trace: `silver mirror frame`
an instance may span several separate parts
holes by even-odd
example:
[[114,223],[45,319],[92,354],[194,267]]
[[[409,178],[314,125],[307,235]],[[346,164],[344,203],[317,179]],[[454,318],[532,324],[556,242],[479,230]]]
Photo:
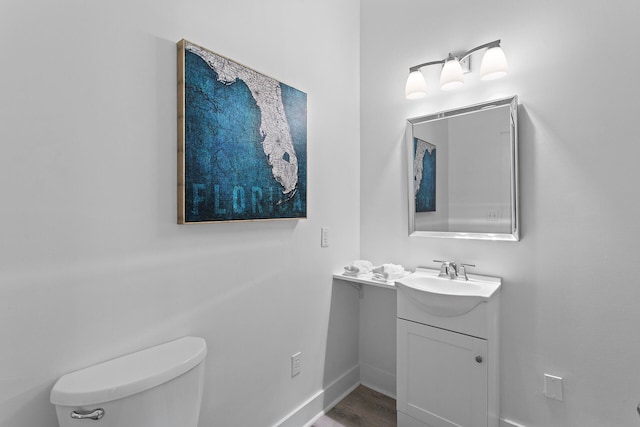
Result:
[[[444,111],[429,115],[408,119],[406,127],[405,140],[408,171],[407,175],[408,179],[407,196],[409,203],[409,237],[421,237],[467,239],[506,241],[520,241],[519,204],[518,149],[518,122],[517,118],[518,102],[517,94],[513,96],[456,109]],[[414,183],[413,168],[413,140],[414,136],[413,125],[432,120],[464,115],[483,110],[499,107],[510,105],[511,137],[511,178],[511,233],[448,232],[438,231],[423,231],[415,229],[415,198],[413,194]]]

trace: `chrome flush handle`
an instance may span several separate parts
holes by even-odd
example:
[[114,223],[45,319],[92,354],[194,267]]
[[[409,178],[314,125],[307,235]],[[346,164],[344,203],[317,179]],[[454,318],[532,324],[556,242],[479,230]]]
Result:
[[85,419],[95,420],[99,420],[104,417],[105,412],[103,408],[99,408],[92,411],[72,411],[70,415],[72,419],[76,419],[80,420]]

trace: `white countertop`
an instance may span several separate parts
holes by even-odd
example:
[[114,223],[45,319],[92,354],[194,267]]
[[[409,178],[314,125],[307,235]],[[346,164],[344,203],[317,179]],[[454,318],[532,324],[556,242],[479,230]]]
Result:
[[[367,285],[396,290],[395,282],[395,279],[384,282],[378,280],[374,280],[372,272],[357,276],[346,275],[341,272],[333,274],[334,279],[344,280],[349,282]],[[407,271],[405,275],[401,277],[405,277],[413,273],[411,271]]]

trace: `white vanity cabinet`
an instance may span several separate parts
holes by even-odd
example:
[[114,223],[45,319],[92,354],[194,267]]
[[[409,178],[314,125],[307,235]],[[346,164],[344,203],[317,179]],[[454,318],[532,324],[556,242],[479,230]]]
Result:
[[[405,320],[398,319],[397,329],[398,359],[397,371],[398,385],[397,394],[399,426],[452,426],[488,427],[487,400],[487,340]],[[404,414],[424,423],[411,423],[412,420],[399,419]]]
[[398,427],[499,427],[499,394],[498,390],[499,342],[498,325],[500,292],[496,292],[486,301],[480,303],[468,312],[452,316],[435,315],[409,293],[398,287],[397,349],[397,393]]

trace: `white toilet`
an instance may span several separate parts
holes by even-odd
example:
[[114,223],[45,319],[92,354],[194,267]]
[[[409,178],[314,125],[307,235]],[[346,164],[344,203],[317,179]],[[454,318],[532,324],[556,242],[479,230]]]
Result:
[[204,339],[196,337],[184,337],[173,341],[115,359],[62,376],[56,383],[51,391],[50,400],[55,406],[60,427],[96,426],[101,427],[197,427],[203,387],[204,364],[207,348]]

